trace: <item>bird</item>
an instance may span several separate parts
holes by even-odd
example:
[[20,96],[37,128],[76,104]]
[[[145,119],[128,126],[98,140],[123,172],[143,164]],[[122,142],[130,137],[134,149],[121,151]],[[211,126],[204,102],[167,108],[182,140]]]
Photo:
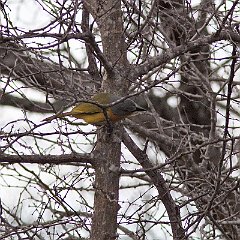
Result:
[[63,118],[67,116],[75,117],[75,118],[84,120],[88,124],[94,125],[96,126],[100,126],[107,123],[114,123],[123,119],[138,111],[145,111],[147,110],[139,106],[133,101],[129,99],[126,99],[108,107],[100,106],[105,105],[113,103],[121,99],[123,97],[109,93],[101,92],[92,96],[91,100],[97,104],[84,102],[78,104],[74,107],[73,107],[71,111],[67,112],[59,113],[44,119],[41,121],[45,121],[49,122],[57,118]]

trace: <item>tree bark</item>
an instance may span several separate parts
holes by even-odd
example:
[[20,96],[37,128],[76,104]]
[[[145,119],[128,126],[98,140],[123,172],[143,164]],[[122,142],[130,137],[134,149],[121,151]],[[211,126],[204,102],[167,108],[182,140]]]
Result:
[[101,129],[98,134],[98,140],[94,154],[97,159],[98,155],[100,160],[95,162],[95,181],[94,212],[92,221],[91,234],[91,240],[112,240],[117,238],[117,213],[119,209],[118,198],[119,200],[119,174],[120,164],[121,148],[122,128],[118,127],[115,124],[113,131],[110,133],[108,128]]

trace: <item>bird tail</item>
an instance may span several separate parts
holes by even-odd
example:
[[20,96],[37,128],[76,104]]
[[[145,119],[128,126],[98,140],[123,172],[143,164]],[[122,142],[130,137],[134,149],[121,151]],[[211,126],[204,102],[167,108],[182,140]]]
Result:
[[62,113],[56,114],[52,116],[46,118],[41,121],[45,122],[43,121],[47,122],[50,122],[55,119],[60,118],[62,118],[66,116],[69,116],[69,112],[64,112],[66,113]]

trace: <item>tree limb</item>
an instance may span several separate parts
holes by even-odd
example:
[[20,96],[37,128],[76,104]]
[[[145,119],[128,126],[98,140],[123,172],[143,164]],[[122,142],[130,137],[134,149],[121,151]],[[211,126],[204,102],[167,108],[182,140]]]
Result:
[[16,163],[28,163],[47,164],[52,164],[73,163],[88,163],[94,165],[96,160],[93,156],[92,154],[87,154],[71,153],[73,154],[55,155],[14,155],[0,154],[0,162],[3,163],[13,164]]
[[144,169],[149,169],[146,173],[151,179],[158,191],[159,197],[163,203],[167,211],[171,226],[174,240],[182,240],[187,239],[185,235],[185,231],[182,226],[180,212],[178,207],[175,203],[170,193],[170,191],[166,184],[166,183],[159,169],[151,169],[155,167],[154,166],[148,158],[147,154],[139,148],[125,131],[124,130],[123,141],[125,145],[137,160]]
[[198,39],[193,41],[190,41],[185,44],[172,48],[169,48],[165,50],[162,54],[158,55],[155,57],[149,58],[145,63],[138,65],[132,65],[131,70],[130,78],[135,79],[144,75],[148,73],[155,68],[170,61],[170,60],[190,51],[195,51],[201,47],[221,40],[232,41],[239,43],[240,43],[240,35],[234,32],[229,30],[226,30],[216,35],[215,33],[211,35],[207,36],[202,36]]

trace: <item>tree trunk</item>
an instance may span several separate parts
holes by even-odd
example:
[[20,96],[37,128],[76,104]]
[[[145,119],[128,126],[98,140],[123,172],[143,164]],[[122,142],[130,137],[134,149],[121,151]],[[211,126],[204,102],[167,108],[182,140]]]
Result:
[[117,213],[119,209],[118,198],[119,200],[119,174],[121,151],[121,138],[122,132],[121,128],[115,125],[113,131],[109,134],[109,129],[105,128],[100,130],[98,134],[98,140],[94,154],[97,159],[98,155],[103,160],[96,162],[95,169],[95,186],[94,207],[94,211],[92,223],[91,234],[91,240],[111,240],[117,238]]

